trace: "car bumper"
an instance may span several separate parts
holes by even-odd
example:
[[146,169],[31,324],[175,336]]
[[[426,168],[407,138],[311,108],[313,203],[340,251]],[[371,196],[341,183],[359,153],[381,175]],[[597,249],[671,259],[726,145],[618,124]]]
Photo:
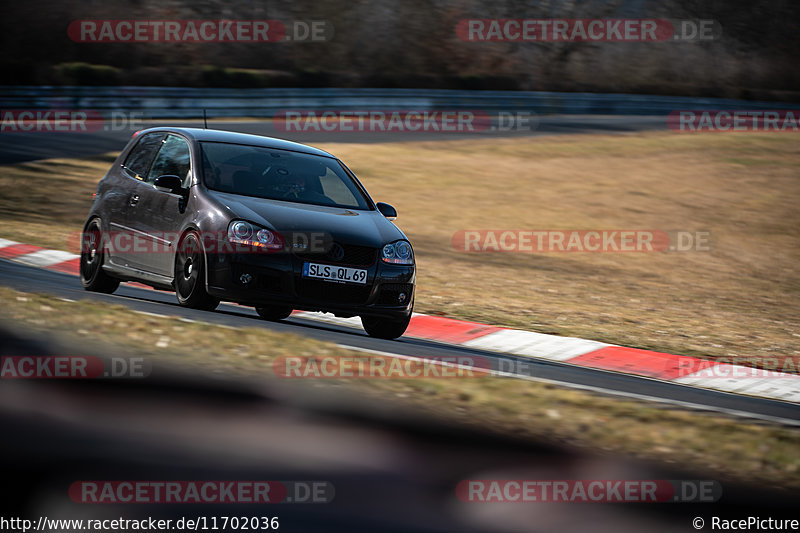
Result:
[[252,306],[271,305],[287,306],[299,310],[331,312],[340,316],[370,316],[392,318],[405,318],[412,312],[415,278],[415,265],[390,265],[377,260],[371,266],[339,265],[323,261],[313,262],[368,270],[366,284],[340,283],[303,277],[303,264],[310,261],[291,254],[248,253],[244,254],[217,254],[207,256],[207,289],[210,294],[223,300]]

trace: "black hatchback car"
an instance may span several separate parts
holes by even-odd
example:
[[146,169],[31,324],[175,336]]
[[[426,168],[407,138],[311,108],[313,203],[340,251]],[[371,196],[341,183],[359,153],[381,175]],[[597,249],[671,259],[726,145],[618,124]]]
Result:
[[80,267],[81,281],[87,290],[111,293],[124,281],[138,281],[158,289],[175,291],[181,306],[212,310],[223,300],[255,307],[260,316],[273,321],[288,317],[293,309],[330,312],[343,317],[360,316],[368,335],[392,339],[403,335],[411,318],[415,286],[415,258],[407,237],[391,222],[397,211],[388,204],[374,203],[355,175],[337,157],[318,149],[284,140],[217,130],[182,128],[155,128],[136,133],[100,182],[83,232]]

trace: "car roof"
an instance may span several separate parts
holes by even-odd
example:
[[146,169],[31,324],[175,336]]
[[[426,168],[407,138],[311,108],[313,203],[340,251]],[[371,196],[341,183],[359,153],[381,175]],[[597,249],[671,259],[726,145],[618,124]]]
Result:
[[303,144],[281,139],[257,135],[220,130],[196,128],[164,127],[156,127],[141,131],[137,135],[160,131],[175,132],[195,141],[209,141],[248,145],[286,150],[327,157],[336,157],[328,152]]

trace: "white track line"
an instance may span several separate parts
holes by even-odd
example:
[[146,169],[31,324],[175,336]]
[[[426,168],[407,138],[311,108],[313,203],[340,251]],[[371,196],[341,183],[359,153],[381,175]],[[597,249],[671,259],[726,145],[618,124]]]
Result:
[[503,329],[462,343],[466,347],[511,354],[528,356],[559,361],[567,361],[572,358],[610,345],[601,342],[569,337],[562,337],[520,330]]
[[12,258],[12,261],[28,265],[40,267],[46,267],[74,259],[79,258],[80,256],[67,252],[55,250],[41,250],[39,251],[22,255]]
[[[492,375],[497,376],[531,381],[561,386],[567,388],[609,395],[629,399],[659,403],[679,407],[689,408],[694,410],[712,412],[737,417],[782,424],[796,427],[800,426],[800,421],[784,418],[713,406],[677,400],[621,391],[594,386],[585,385],[539,377],[496,371],[492,371]],[[404,355],[341,344],[336,346],[351,350],[392,357],[399,357],[407,359],[425,359],[414,356]]]

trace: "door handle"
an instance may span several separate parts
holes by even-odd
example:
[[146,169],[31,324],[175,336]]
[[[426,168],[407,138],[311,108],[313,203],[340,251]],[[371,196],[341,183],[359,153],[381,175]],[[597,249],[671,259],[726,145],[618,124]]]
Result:
[[139,195],[132,195],[129,202],[131,206],[134,206],[138,204],[140,198]]

